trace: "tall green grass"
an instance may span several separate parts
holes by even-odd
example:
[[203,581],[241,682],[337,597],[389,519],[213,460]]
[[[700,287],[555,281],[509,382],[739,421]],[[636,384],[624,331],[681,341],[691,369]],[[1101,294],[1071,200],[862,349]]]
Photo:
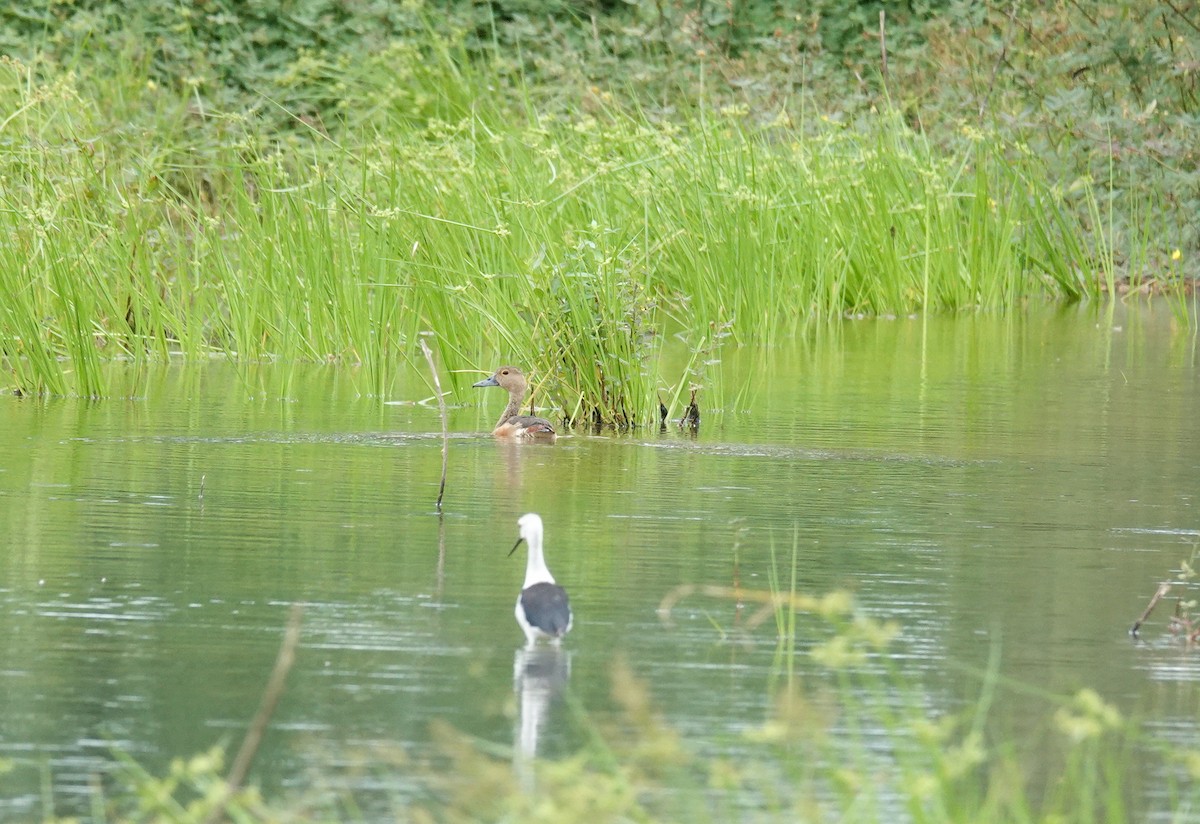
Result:
[[[726,340],[770,343],[842,315],[1006,309],[1029,297],[1070,299],[1097,294],[1109,256],[1093,254],[1034,157],[992,135],[977,133],[962,156],[941,156],[897,117],[882,114],[865,132],[832,123],[801,130],[784,117],[756,126],[740,111],[716,111],[676,124],[613,108],[568,117],[510,111],[489,99],[484,78],[446,48],[398,52],[388,74],[377,58],[323,77],[363,104],[329,134],[306,125],[287,135],[265,134],[248,118],[199,110],[137,75],[136,63],[112,81],[59,75],[47,80],[13,60],[0,64],[6,152],[0,155],[0,230],[12,240],[0,246],[0,347],[16,388],[31,393],[104,395],[101,359],[228,356],[245,361],[333,361],[365,364],[370,394],[386,395],[394,370],[417,357],[418,335],[433,332],[450,375],[517,361],[537,374],[548,400],[573,422],[622,427],[656,422],[658,396],[676,398],[705,372]],[[657,356],[669,329],[696,353],[686,374],[660,375]],[[425,98],[395,92],[395,73],[415,78]]]

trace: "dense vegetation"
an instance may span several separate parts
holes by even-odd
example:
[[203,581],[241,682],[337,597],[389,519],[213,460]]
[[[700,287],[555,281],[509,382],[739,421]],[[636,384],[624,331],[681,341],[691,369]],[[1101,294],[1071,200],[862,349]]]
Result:
[[[436,336],[447,368],[481,367],[499,358],[529,360],[555,404],[573,420],[622,425],[653,419],[656,390],[676,399],[725,339],[770,341],[840,315],[1014,307],[1029,297],[1078,298],[1179,282],[1196,274],[1200,172],[1197,168],[1200,36],[1193,3],[985,7],[912,3],[810,4],[799,14],[783,2],[451,2],[145,3],[41,1],[0,11],[3,209],[0,254],[0,348],[20,392],[105,394],[101,360],[220,353],[243,359],[329,359],[366,364],[378,395],[425,330]],[[669,331],[679,331],[693,355],[687,373],[660,377],[654,357]]]

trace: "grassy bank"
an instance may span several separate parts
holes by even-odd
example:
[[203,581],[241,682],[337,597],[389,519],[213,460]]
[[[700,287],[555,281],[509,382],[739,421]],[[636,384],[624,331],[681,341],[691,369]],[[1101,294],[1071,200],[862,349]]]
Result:
[[[851,129],[811,112],[753,124],[739,108],[699,109],[688,120],[662,120],[639,110],[599,104],[574,115],[539,114],[488,95],[489,73],[467,64],[454,44],[431,34],[420,46],[399,48],[328,77],[357,108],[338,132],[321,131],[297,118],[291,131],[273,131],[265,118],[205,108],[194,95],[157,86],[147,64],[116,58],[98,75],[51,74],[8,59],[0,67],[8,151],[0,159],[4,187],[0,226],[11,241],[0,248],[0,341],[13,386],[25,393],[105,395],[101,360],[229,355],[243,360],[323,360],[366,364],[373,393],[386,396],[390,374],[414,355],[418,335],[432,334],[448,370],[488,367],[500,360],[528,363],[541,377],[540,391],[573,420],[622,426],[656,421],[656,392],[678,397],[725,340],[772,342],[818,322],[848,315],[1012,308],[1028,298],[1081,298],[1114,287],[1114,253],[1104,232],[1089,233],[1031,152],[993,132],[972,129],[957,152],[935,150],[897,115],[879,114],[868,128]],[[658,375],[654,356],[668,331],[680,333],[695,356],[686,375]],[[1110,208],[1093,201],[1093,214],[1102,220]]]

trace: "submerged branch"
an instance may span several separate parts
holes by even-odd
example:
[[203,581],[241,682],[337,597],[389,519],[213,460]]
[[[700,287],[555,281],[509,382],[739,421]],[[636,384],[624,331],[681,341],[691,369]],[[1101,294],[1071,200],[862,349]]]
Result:
[[1130,634],[1137,638],[1140,627],[1147,619],[1160,600],[1169,592],[1171,585],[1169,582],[1163,582],[1159,586],[1146,608],[1138,619],[1134,623],[1130,629]]
[[294,663],[295,651],[298,645],[304,604],[295,602],[290,611],[288,621],[275,664],[265,689],[259,709],[252,721],[228,775],[223,792],[206,819],[206,824],[214,824],[221,819],[229,801],[242,787],[274,711],[283,692],[286,678]]
[[678,428],[694,433],[698,432],[700,421],[700,414],[698,406],[696,402],[697,389],[693,388],[690,392],[690,399],[682,417],[678,423]]
[[[839,596],[826,596],[818,597],[788,592],[778,592],[709,585],[683,584],[674,588],[664,596],[657,610],[662,623],[670,623],[672,609],[684,599],[695,594],[721,599],[762,604],[768,611],[783,607],[796,611],[818,613],[846,612],[850,602]],[[752,619],[749,626],[756,626],[757,622]]]

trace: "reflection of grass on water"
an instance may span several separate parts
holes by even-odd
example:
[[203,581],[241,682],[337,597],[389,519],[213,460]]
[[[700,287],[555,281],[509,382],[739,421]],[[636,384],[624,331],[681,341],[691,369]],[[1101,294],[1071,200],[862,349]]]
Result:
[[[1194,783],[1200,778],[1200,753],[1157,747],[1090,688],[1064,699],[1003,682],[994,654],[977,699],[956,713],[933,710],[921,688],[895,666],[896,627],[864,614],[844,591],[813,598],[797,590],[795,545],[788,579],[781,578],[772,549],[771,589],[682,587],[663,600],[667,611],[686,597],[732,598],[774,617],[778,647],[767,689],[770,698],[763,722],[743,730],[724,755],[711,754],[712,741],[692,741],[669,722],[647,683],[618,655],[610,668],[614,713],[590,714],[568,695],[572,720],[587,733],[588,743],[568,757],[533,760],[534,793],[514,777],[514,753],[509,747],[474,738],[441,721],[431,724],[432,747],[418,758],[397,750],[374,753],[351,771],[378,773],[386,786],[388,775],[403,774],[411,791],[382,801],[323,788],[319,777],[305,793],[267,802],[253,787],[227,795],[221,749],[173,763],[166,776],[153,776],[124,756],[115,786],[105,798],[97,792],[91,813],[94,821],[208,821],[221,804],[229,821],[378,820],[381,806],[398,820],[469,822],[732,821],[736,820],[912,822],[1117,822],[1146,820],[1144,788],[1130,782],[1132,763],[1149,759],[1164,788],[1154,799],[1167,815],[1200,802]],[[1030,695],[1030,712],[1043,712],[1045,740],[1034,754],[1020,741],[992,740],[985,722],[994,691],[1013,687]],[[764,621],[748,620],[740,631],[754,631]],[[813,642],[805,653],[797,649],[801,637]]]

